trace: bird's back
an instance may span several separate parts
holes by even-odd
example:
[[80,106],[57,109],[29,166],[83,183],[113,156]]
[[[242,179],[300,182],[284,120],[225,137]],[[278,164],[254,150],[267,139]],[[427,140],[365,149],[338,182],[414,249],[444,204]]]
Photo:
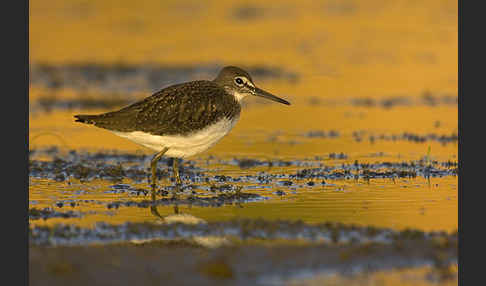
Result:
[[117,111],[96,115],[76,115],[76,121],[93,125],[113,131],[124,132],[140,131],[154,135],[187,135],[203,129],[225,118],[232,119],[239,116],[241,108],[239,104],[232,95],[227,93],[223,88],[211,81],[193,81],[164,88],[151,96]]

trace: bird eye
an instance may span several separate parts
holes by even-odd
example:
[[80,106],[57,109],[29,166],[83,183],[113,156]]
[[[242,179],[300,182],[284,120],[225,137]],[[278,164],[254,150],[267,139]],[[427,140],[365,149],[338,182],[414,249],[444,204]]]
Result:
[[236,84],[239,85],[243,85],[244,82],[243,81],[240,77],[237,77],[235,80]]

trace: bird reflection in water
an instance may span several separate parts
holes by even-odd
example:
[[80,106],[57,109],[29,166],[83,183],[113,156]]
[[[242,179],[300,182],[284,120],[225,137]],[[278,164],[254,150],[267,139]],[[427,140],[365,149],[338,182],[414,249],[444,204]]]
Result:
[[[152,193],[151,199],[152,203],[150,209],[151,214],[158,218],[167,222],[167,218],[171,217],[170,218],[171,221],[177,220],[182,222],[187,220],[188,218],[192,218],[190,223],[194,223],[194,221],[204,221],[189,214],[185,214],[180,212],[179,207],[179,197],[178,193],[180,192],[178,185],[173,193],[171,200],[175,201],[174,202],[173,210],[174,210],[173,214],[167,215],[165,217],[161,215],[157,208],[158,204],[157,202],[155,193]],[[185,200],[183,204],[188,204],[188,209],[192,208],[192,200]],[[234,203],[235,206],[239,208],[243,208],[242,204],[241,204],[240,200],[236,200]],[[239,187],[236,193],[240,195],[240,189]],[[180,216],[181,220],[177,219],[176,216]]]

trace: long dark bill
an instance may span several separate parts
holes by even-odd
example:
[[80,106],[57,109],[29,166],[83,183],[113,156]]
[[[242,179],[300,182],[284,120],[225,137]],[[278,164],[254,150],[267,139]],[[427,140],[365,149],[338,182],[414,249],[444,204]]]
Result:
[[272,100],[283,104],[289,105],[291,104],[287,101],[272,94],[261,89],[255,86],[254,95],[257,96]]

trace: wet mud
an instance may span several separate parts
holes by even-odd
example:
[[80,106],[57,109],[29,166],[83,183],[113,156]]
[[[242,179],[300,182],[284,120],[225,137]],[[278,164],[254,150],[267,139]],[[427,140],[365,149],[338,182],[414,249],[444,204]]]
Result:
[[[321,179],[326,180],[351,179],[404,178],[458,176],[458,163],[454,161],[445,161],[441,162],[424,158],[416,161],[361,163],[357,160],[352,163],[340,163],[339,160],[349,158],[343,153],[330,153],[328,159],[338,160],[333,164],[323,161],[318,157],[313,160],[262,160],[246,158],[236,158],[228,160],[214,158],[210,162],[185,160],[180,170],[182,178],[188,183],[242,183],[249,182],[253,183],[278,182],[283,185],[292,185],[294,180],[307,179]],[[61,153],[56,148],[48,150],[31,150],[30,155],[34,156],[42,153],[54,155],[52,160],[29,160],[29,175],[36,178],[46,178],[58,181],[64,181],[73,178],[85,181],[99,179],[120,182],[124,178],[128,178],[137,182],[148,181],[150,174],[147,164],[151,157],[146,155],[94,153],[69,151],[63,160]],[[220,165],[237,166],[243,170],[259,167],[266,167],[266,171],[262,171],[255,175],[245,175],[237,177],[221,175],[207,175],[208,167],[216,163]],[[172,158],[161,158],[159,165],[167,168],[157,168],[158,179],[171,179],[172,167]],[[234,186],[228,185],[224,187],[212,187],[210,191],[233,190]],[[295,172],[285,172],[285,167],[291,169],[300,168]],[[275,173],[273,169],[278,169],[284,173]],[[124,186],[117,188],[123,191]],[[315,168],[302,168],[312,166]]]
[[[84,229],[66,225],[30,228],[29,235],[31,265],[39,263],[39,267],[31,268],[32,277],[50,285],[57,285],[68,279],[81,283],[86,283],[98,278],[86,274],[102,267],[109,273],[116,271],[116,276],[99,278],[111,282],[133,280],[141,284],[168,279],[175,284],[197,283],[203,285],[279,285],[285,280],[317,275],[321,273],[330,274],[350,275],[360,269],[368,274],[381,270],[429,265],[433,268],[432,273],[440,273],[440,282],[454,279],[454,273],[449,274],[451,265],[457,264],[457,235],[438,232],[428,233],[411,230],[398,231],[332,223],[313,225],[297,222],[254,220],[239,220],[222,223],[200,223],[127,224],[116,226],[101,224],[92,229]],[[91,247],[82,246],[91,243]]]

